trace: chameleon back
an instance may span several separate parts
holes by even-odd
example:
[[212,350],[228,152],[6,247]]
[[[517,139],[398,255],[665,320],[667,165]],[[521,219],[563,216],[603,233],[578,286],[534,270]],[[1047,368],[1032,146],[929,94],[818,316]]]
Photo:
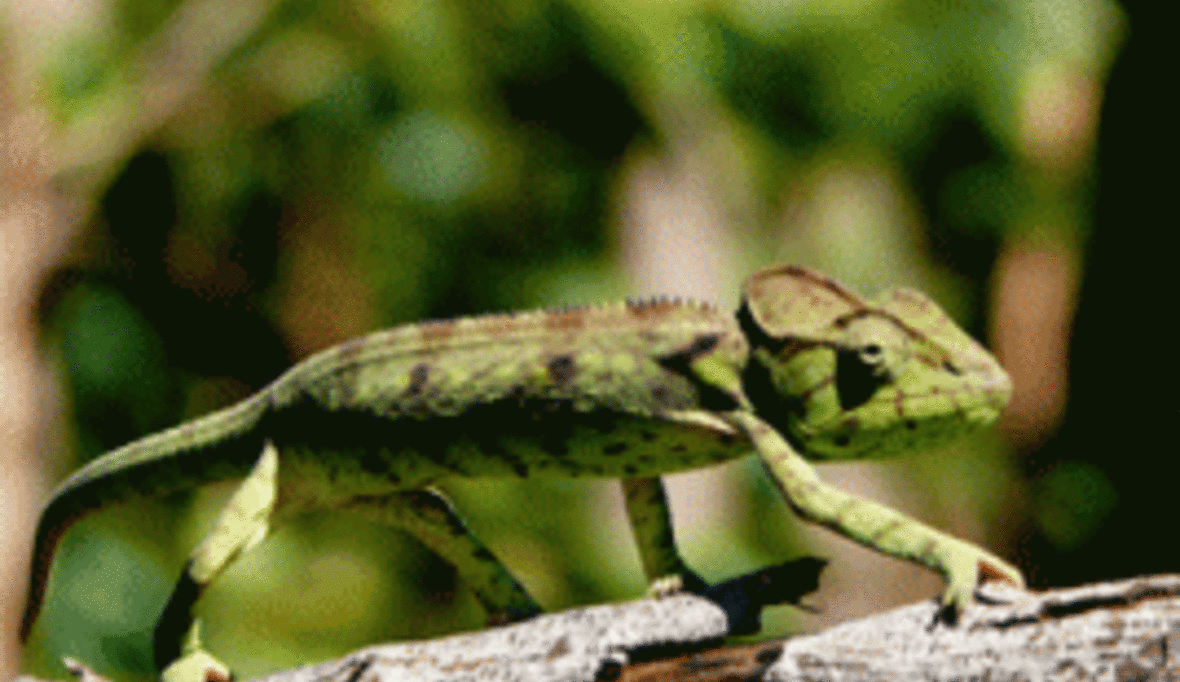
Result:
[[370,471],[409,487],[440,476],[522,476],[551,473],[567,476],[651,476],[746,454],[726,425],[682,419],[683,413],[735,407],[736,403],[698,380],[689,368],[695,357],[721,352],[743,362],[747,347],[731,314],[691,302],[655,301],[469,318],[405,326],[352,341],[307,359],[269,388],[273,407],[262,430],[284,435],[280,443],[311,452],[367,449]]

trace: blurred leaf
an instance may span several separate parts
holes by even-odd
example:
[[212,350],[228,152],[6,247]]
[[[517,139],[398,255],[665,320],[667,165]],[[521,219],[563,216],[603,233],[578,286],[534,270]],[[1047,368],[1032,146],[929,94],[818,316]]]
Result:
[[1037,486],[1035,518],[1040,529],[1049,540],[1062,550],[1067,551],[1078,547],[1094,534],[1102,522],[1117,505],[1117,494],[1115,489],[1103,471],[1095,465],[1078,461],[1065,461],[1058,464],[1042,477]]
[[376,149],[390,182],[412,199],[442,206],[452,204],[469,194],[485,180],[487,172],[487,149],[474,130],[456,119],[426,109],[409,113],[396,122],[381,136]]

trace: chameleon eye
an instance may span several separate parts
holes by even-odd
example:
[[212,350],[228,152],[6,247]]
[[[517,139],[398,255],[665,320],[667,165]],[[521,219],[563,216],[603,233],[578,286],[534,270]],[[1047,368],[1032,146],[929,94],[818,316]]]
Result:
[[871,343],[862,347],[859,352],[863,362],[870,364],[879,364],[883,359],[883,353],[881,345]]
[[880,347],[876,346],[876,353],[865,357],[869,346],[854,350],[841,349],[837,351],[835,386],[839,402],[842,410],[854,409],[867,402],[878,389],[889,381],[888,373],[883,371],[881,365],[883,358]]

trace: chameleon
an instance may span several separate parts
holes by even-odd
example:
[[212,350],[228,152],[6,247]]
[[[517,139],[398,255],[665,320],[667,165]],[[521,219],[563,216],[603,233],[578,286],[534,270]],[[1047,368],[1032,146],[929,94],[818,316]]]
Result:
[[263,389],[234,405],[122,446],[85,465],[56,488],[42,512],[34,539],[33,568],[20,634],[27,641],[43,603],[58,541],[84,515],[143,496],[160,496],[220,481],[249,478],[261,451],[270,452],[275,495],[262,506],[257,541],[269,526],[312,509],[349,510],[409,533],[454,566],[494,624],[521,621],[543,610],[491,551],[469,532],[458,512],[432,484],[449,477],[616,477],[622,479],[626,509],[652,591],[699,589],[703,582],[680,557],[660,476],[755,454],[795,514],[880,552],[926,566],[944,576],[943,608],[953,615],[973,603],[980,580],[1002,579],[1024,587],[1022,572],[996,555],[879,504],[843,492],[819,480],[810,461],[877,459],[919,450],[995,420],[1011,396],[1011,381],[996,359],[925,295],[902,287],[866,300],[828,277],[803,267],[780,265],[759,270],[745,281],[737,314],[706,303],[669,298],[429,321],[372,333],[324,350],[299,362]]

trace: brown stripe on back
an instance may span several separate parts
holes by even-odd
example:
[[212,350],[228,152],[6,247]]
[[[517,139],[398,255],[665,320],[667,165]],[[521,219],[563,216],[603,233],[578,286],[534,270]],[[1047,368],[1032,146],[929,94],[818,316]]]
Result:
[[430,346],[444,342],[456,333],[457,322],[453,320],[434,320],[421,323],[417,325],[425,346]]
[[543,313],[544,317],[544,325],[547,329],[555,331],[565,331],[578,330],[585,327],[590,310],[586,308],[578,308],[580,309],[560,310],[547,311]]
[[[663,323],[702,327],[706,329],[726,328],[732,322],[729,316],[708,305],[688,300],[657,299],[649,302],[617,303],[564,309],[538,310],[424,321],[373,333],[350,341],[347,351],[337,347],[322,351],[304,360],[296,371],[299,382],[313,382],[355,364],[362,364],[399,356],[435,357],[454,348],[465,348],[540,339],[593,331],[597,335],[609,335],[615,332],[638,333]],[[637,324],[637,318],[646,320],[647,324]],[[294,381],[291,374],[286,380],[287,385]],[[283,386],[289,393],[295,386]]]

